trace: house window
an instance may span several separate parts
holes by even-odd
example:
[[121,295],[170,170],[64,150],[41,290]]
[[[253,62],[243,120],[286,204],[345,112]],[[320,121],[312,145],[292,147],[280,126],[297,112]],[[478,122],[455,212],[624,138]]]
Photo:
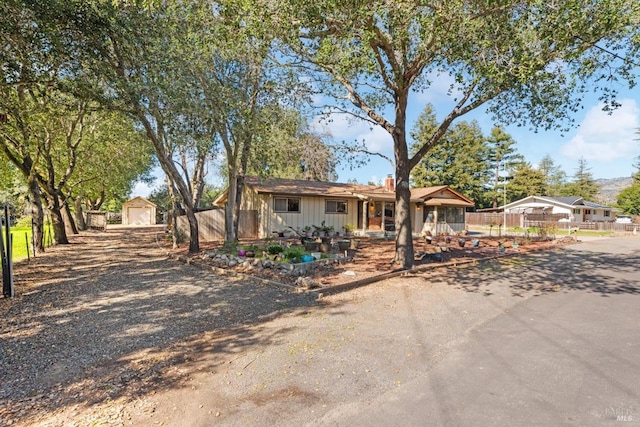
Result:
[[605,216],[603,217],[610,217],[610,211],[605,210],[603,215]]
[[455,223],[464,223],[464,208],[448,207],[440,208],[441,212],[438,218],[440,222]]
[[325,200],[325,213],[330,214],[347,214],[347,200]]
[[291,212],[300,213],[300,198],[284,198],[278,197],[274,199],[274,212]]
[[586,215],[591,215],[591,209],[586,209],[585,212]]
[[573,214],[578,215],[581,213],[580,209],[573,209]]

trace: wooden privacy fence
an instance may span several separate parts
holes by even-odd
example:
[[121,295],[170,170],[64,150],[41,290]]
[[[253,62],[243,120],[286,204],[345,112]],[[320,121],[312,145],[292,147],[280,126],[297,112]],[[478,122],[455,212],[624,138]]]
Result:
[[640,233],[640,224],[628,224],[618,223],[611,221],[606,222],[602,221],[590,222],[571,222],[559,221],[567,218],[568,214],[527,214],[525,217],[522,213],[507,214],[503,217],[502,213],[467,212],[465,215],[466,221],[466,225],[477,226],[501,226],[506,216],[506,227],[519,227],[524,228],[541,226],[541,223],[554,224],[560,230],[569,228],[575,229],[605,231],[624,232],[631,232],[635,229]]
[[[198,222],[199,232],[199,239],[204,241],[219,240],[224,240],[225,232],[225,213],[224,209],[214,209],[195,213]],[[254,239],[258,238],[258,214],[257,210],[242,210],[240,213],[238,228],[239,239]],[[177,219],[178,230],[184,234],[187,239],[189,236],[189,228],[186,216],[179,216]]]
[[498,225],[502,226],[505,219],[506,219],[506,227],[518,227],[522,226],[521,222],[522,214],[508,214],[504,215],[501,213],[465,212],[466,225],[470,225],[483,226]]

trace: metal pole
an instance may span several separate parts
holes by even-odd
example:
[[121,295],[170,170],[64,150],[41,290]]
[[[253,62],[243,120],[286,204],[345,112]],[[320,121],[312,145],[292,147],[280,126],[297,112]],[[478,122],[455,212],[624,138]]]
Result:
[[6,261],[6,257],[4,241],[3,225],[3,219],[0,214],[0,258],[2,271],[2,275],[3,295],[7,294],[9,290],[8,289],[9,279],[7,275],[8,269]]
[[10,222],[8,206],[5,206],[4,211],[6,242],[3,249],[4,260],[3,265],[3,295],[6,297],[14,297],[12,269],[12,248],[11,250],[12,240],[10,230]]
[[25,239],[26,249],[28,260],[29,262],[30,260],[30,254],[29,241],[28,234],[29,233],[25,232]]
[[[506,206],[506,161],[503,165],[503,169],[505,173],[505,175],[503,179],[503,206]],[[503,235],[506,236],[506,208],[503,208]]]

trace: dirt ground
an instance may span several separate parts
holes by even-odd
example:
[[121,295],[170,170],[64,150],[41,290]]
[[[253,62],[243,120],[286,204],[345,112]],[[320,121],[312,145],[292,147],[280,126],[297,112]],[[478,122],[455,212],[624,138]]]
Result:
[[[513,270],[533,261],[527,255],[471,269],[418,273],[321,299],[246,280],[224,276],[168,259],[161,229],[144,228],[89,232],[71,238],[72,244],[53,248],[44,255],[15,265],[17,298],[0,300],[1,325],[0,332],[0,425],[24,426],[149,425],[201,426],[210,425],[302,425],[326,412],[332,406],[350,399],[368,399],[384,391],[393,390],[435,362],[474,325],[500,313],[528,296],[554,290],[552,283],[541,283],[530,289],[517,288],[521,278]],[[482,278],[483,270],[493,272],[500,267],[516,286],[485,287]],[[360,253],[388,264],[389,251],[383,242],[372,242],[368,253],[365,242]]]
[[[427,269],[470,261],[490,258],[502,255],[509,255],[547,248],[562,244],[574,243],[573,238],[553,240],[527,239],[522,237],[490,236],[477,234],[460,237],[451,236],[448,240],[445,236],[438,236],[428,243],[422,238],[414,239],[415,262],[414,266],[419,269]],[[329,288],[339,285],[347,285],[389,273],[398,269],[392,262],[395,251],[395,241],[391,239],[369,238],[354,238],[357,243],[357,249],[353,258],[348,261],[326,265],[309,276],[324,288]],[[294,286],[298,277],[289,276],[270,270],[247,269],[239,265],[230,270]],[[201,242],[201,251],[222,250],[222,242]],[[200,254],[188,254],[184,247],[171,252],[186,258],[198,258]],[[239,242],[244,245],[256,245],[260,247],[267,247],[265,241],[248,240]],[[285,246],[299,244],[298,240],[292,239],[278,242]],[[461,237],[464,242],[464,247],[457,242]],[[339,255],[335,249],[333,253]]]

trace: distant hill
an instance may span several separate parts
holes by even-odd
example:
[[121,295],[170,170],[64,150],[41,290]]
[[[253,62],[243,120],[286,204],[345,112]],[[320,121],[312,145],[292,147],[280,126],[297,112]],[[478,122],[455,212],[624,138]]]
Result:
[[606,204],[616,204],[618,194],[624,189],[632,185],[632,177],[620,177],[622,178],[600,179],[595,180],[600,189],[598,196],[600,201]]

